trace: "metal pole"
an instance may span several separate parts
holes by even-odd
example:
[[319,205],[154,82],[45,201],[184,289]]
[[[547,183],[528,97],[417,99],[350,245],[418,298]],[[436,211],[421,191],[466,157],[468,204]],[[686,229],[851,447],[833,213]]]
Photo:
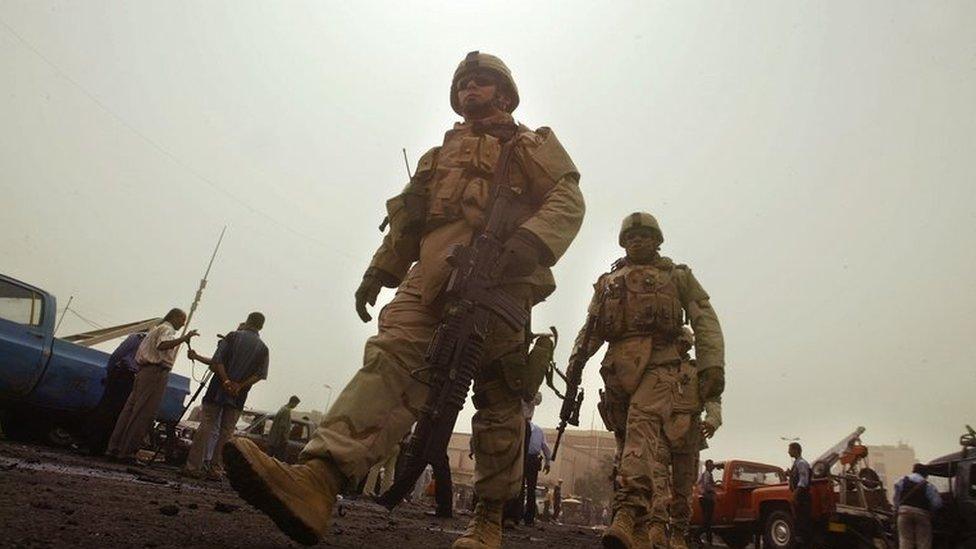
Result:
[[220,246],[226,230],[226,224],[220,234],[217,243],[210,259],[204,275],[201,280],[194,299],[192,303],[181,335],[185,335],[188,330],[195,311],[202,297],[202,293],[206,286],[209,274]]

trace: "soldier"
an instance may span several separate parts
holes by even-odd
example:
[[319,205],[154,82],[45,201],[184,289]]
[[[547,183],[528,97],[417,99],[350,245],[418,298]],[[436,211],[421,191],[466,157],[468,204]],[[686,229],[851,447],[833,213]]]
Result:
[[[671,520],[670,549],[687,549],[687,539],[690,520],[692,489],[697,477],[700,450],[707,446],[704,439],[706,434],[710,437],[717,425],[701,421],[702,406],[696,360],[688,355],[694,344],[694,334],[684,325],[677,340],[678,350],[681,360],[678,372],[677,389],[670,419],[664,423],[664,436],[670,450],[672,497],[669,508]],[[709,422],[716,418],[714,411]],[[659,494],[653,493],[652,502]]]
[[[550,128],[531,129],[515,123],[511,114],[519,104],[518,90],[508,68],[498,57],[471,51],[459,65],[451,83],[450,103],[463,120],[446,133],[442,144],[424,154],[404,192],[387,202],[390,227],[356,291],[356,310],[364,322],[371,320],[367,305],[373,305],[382,287],[397,288],[395,298],[379,313],[378,334],[366,342],[363,366],[339,395],[302,453],[300,465],[286,465],[266,456],[247,439],[235,439],[226,447],[228,476],[245,499],[269,515],[283,532],[302,543],[316,543],[328,528],[336,494],[345,483],[360,478],[398,442],[416,420],[430,390],[422,380],[425,351],[444,312],[443,289],[453,269],[447,261],[454,245],[469,243],[484,224],[494,172],[503,147],[512,151],[507,181],[517,195],[519,221],[511,230],[498,269],[502,276],[499,287],[528,308],[550,295],[556,286],[550,269],[567,249],[582,223],[584,208],[577,170]],[[518,494],[522,471],[523,420],[520,401],[539,387],[521,387],[528,343],[525,331],[494,321],[488,337],[484,362],[474,380],[473,450],[476,458],[475,487],[479,501],[467,531],[453,545],[457,548],[500,547],[502,503]]]
[[626,251],[626,256],[614,263],[611,271],[598,279],[588,313],[588,321],[578,335],[570,361],[571,367],[579,368],[607,341],[609,346],[600,371],[605,383],[601,412],[619,442],[612,523],[603,536],[603,546],[628,548],[643,545],[649,540],[655,546],[667,547],[666,529],[670,491],[667,467],[671,452],[668,432],[678,440],[682,434],[693,438],[690,414],[679,415],[675,421],[690,422],[684,432],[672,425],[675,395],[691,385],[691,373],[683,364],[678,340],[684,323],[690,322],[697,336],[696,348],[698,387],[706,412],[702,432],[710,436],[721,423],[720,396],[724,387],[724,344],[720,326],[707,294],[687,267],[658,254],[663,236],[656,219],[648,213],[638,212],[625,217],[619,235],[619,243]]

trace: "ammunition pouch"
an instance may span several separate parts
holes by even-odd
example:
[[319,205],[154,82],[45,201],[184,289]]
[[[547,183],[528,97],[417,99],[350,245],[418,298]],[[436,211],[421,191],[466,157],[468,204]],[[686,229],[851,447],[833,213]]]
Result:
[[525,401],[532,401],[541,386],[548,368],[552,361],[554,344],[549,336],[540,336],[536,341],[527,357],[520,352],[507,355],[498,360],[497,367],[504,383],[508,389]]
[[419,256],[419,248],[421,237],[424,232],[428,209],[428,187],[435,170],[436,157],[438,149],[434,148],[424,155],[418,164],[416,173],[412,176],[402,193],[392,198],[386,202],[387,215],[386,220],[390,227],[391,242],[395,252],[402,258],[415,258]]

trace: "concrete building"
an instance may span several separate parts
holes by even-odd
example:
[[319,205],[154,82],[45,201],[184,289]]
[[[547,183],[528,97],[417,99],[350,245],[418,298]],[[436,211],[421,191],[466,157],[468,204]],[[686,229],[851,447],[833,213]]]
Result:
[[[606,475],[609,484],[610,470],[603,470],[602,465],[615,454],[616,444],[613,434],[605,431],[572,429],[565,432],[562,439],[556,461],[552,464],[550,474],[539,476],[539,484],[554,485],[559,478],[563,479],[563,490],[566,495],[575,493],[578,480],[592,474]],[[469,457],[471,435],[466,433],[454,433],[450,441],[448,452],[454,484],[472,486],[474,477],[474,460]],[[557,433],[555,429],[543,429],[550,449],[554,446]]]
[[884,483],[889,501],[891,501],[894,491],[894,484],[905,475],[909,474],[916,460],[915,452],[912,447],[901,442],[897,445],[868,445],[868,465],[877,472]]

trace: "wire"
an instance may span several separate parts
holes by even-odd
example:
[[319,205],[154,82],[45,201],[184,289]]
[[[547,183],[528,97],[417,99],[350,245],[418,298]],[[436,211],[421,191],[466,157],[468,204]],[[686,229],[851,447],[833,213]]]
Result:
[[71,313],[80,319],[84,322],[88,324],[88,325],[97,329],[104,329],[105,327],[85,317],[73,309],[66,307],[66,311]]
[[323,241],[302,232],[281,221],[269,214],[255,207],[211,180],[156,141],[145,134],[111,109],[96,96],[40,51],[22,36],[11,26],[0,17],[0,24],[22,44],[57,73],[60,77],[75,87],[99,108],[158,152],[202,182],[211,187],[250,212],[261,217],[282,229],[294,235],[317,244],[324,248],[344,256],[349,259],[355,259],[352,255],[336,248]]

